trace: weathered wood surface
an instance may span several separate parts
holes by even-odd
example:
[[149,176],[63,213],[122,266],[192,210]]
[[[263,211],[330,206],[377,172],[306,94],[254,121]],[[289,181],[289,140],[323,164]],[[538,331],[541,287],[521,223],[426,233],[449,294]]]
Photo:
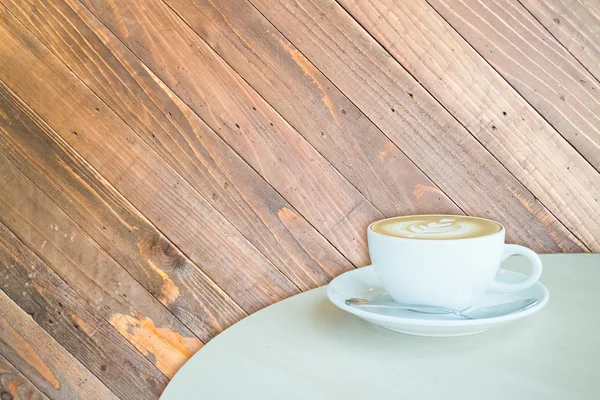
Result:
[[[147,289],[189,327],[197,336],[206,341],[223,329],[244,316],[244,312],[158,231],[75,152],[45,124],[25,109],[19,111],[24,105],[4,86],[0,84],[4,121],[12,120],[1,131],[0,152],[15,163],[30,179],[68,213],[75,222]],[[113,296],[133,296],[135,292],[124,285]],[[57,220],[46,221],[56,232],[60,229]],[[46,163],[31,163],[27,161],[34,159],[46,160]],[[81,257],[79,249],[73,248],[77,257]],[[60,181],[55,180],[54,176],[62,176]],[[33,202],[33,208],[42,207]]]
[[600,174],[505,81],[425,2],[406,2],[399,0],[341,0],[340,2],[391,54],[397,60],[464,126],[521,182],[590,249],[600,252]]
[[[121,266],[112,258],[54,203],[0,153],[0,188],[14,185],[15,191],[0,191],[0,220],[41,258],[71,287],[143,354],[152,361],[162,373],[171,378],[186,360],[202,346],[201,342],[163,305],[144,288]],[[168,280],[160,284],[161,292],[153,292],[167,303],[175,288]]]
[[491,2],[480,0],[464,0],[459,2],[442,0],[427,0],[511,85],[600,172],[600,83],[518,2],[507,0],[499,0]]
[[555,0],[551,1],[535,0],[520,0],[521,3],[572,55],[600,82],[600,4],[593,0]]
[[43,400],[48,398],[41,392],[23,375],[10,363],[4,357],[0,355],[0,399],[7,400]]
[[[20,135],[23,140],[54,142],[45,145],[77,152],[86,160],[79,159],[79,165],[88,163],[155,224],[158,229],[169,237],[220,286],[247,311],[254,311],[292,294],[298,293],[298,289],[221,215],[212,207],[135,133],[44,47],[13,17],[5,10],[0,18],[5,21],[0,27],[0,67],[3,71],[3,81],[57,132],[45,138],[38,135]],[[138,241],[142,253],[161,249],[154,244],[154,235]],[[75,168],[72,154],[62,162],[69,168]],[[237,279],[236,274],[239,265],[244,265],[244,279]],[[37,147],[40,152],[35,159],[47,157],[48,149]],[[138,232],[138,226],[130,223],[127,231]],[[77,171],[70,178],[76,181],[84,171]],[[23,71],[31,72],[31,79],[23,80]],[[192,264],[188,269],[195,275],[200,273]],[[8,143],[17,139],[15,131],[9,138]],[[170,268],[177,269],[180,265],[174,264]],[[68,143],[72,148],[66,147],[61,141]],[[196,277],[197,281],[207,278]]]
[[251,87],[199,37],[160,0],[137,2],[112,0],[108,2],[88,1],[83,2],[117,36],[167,85],[185,102],[251,166],[357,267],[368,262],[365,227],[372,221],[384,216]]
[[[333,277],[351,268],[351,264],[346,260],[284,199],[249,166],[184,103],[151,72],[80,3],[58,1],[41,8],[36,8],[35,3],[18,1],[6,5],[45,45],[73,71],[151,147],[164,159],[276,266],[303,291],[326,283]],[[145,112],[135,112],[141,106]]]
[[234,69],[255,89],[307,140],[386,216],[433,212],[462,213],[460,209],[442,192],[350,101],[292,44],[278,31],[247,0],[233,0],[221,2],[191,2],[184,0],[168,0],[168,4]]
[[399,64],[333,0],[315,3],[310,0],[300,0],[296,2],[252,0],[253,4],[351,100],[446,193],[467,213],[494,218],[503,221],[507,226],[509,240],[522,243],[542,252],[580,250],[583,246],[522,184],[459,123]]
[[497,219],[507,227],[508,239],[542,252],[600,250],[599,39],[598,4],[589,0],[566,1],[394,0],[233,0],[216,2],[211,0],[55,0],[0,0],[0,394],[5,397],[66,399],[155,398],[180,366],[215,335],[250,313],[289,296],[322,285],[343,272],[368,263],[365,229],[371,221],[387,216],[422,213],[464,213]]
[[150,398],[157,397],[163,390],[168,380],[160,371],[96,312],[29,249],[4,226],[0,224],[0,286],[5,293],[27,313],[31,315],[37,324],[53,337],[111,390],[123,399]]
[[51,336],[29,315],[9,298],[4,291],[0,289],[0,351],[7,360],[50,398],[78,399],[118,399],[111,391]]

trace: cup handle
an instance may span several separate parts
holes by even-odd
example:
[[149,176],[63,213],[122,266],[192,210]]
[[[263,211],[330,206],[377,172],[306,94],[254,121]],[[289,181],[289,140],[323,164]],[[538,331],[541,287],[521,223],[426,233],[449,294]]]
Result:
[[505,283],[494,281],[488,290],[494,292],[513,292],[525,289],[533,285],[540,278],[542,271],[542,263],[540,257],[533,251],[528,248],[518,245],[510,244],[506,244],[502,258],[502,262],[513,255],[520,255],[526,257],[529,261],[531,265],[532,271],[531,275],[523,281],[515,283]]

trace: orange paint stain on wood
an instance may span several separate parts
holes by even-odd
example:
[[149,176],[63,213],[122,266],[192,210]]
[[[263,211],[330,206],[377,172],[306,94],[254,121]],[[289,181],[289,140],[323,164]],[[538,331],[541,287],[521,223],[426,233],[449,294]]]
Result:
[[296,63],[303,71],[317,86],[322,93],[323,94],[322,99],[323,102],[327,107],[330,113],[338,126],[341,126],[337,115],[335,111],[333,102],[330,97],[327,93],[323,85],[317,78],[317,74],[314,67],[296,48],[290,47],[288,43],[281,42],[284,47],[292,57]]
[[390,140],[386,140],[384,148],[379,154],[379,156],[381,163],[383,163],[387,157],[394,146],[394,145]]
[[179,289],[170,277],[162,270],[155,265],[149,260],[147,260],[151,268],[163,279],[163,283],[161,286],[160,294],[156,297],[164,304],[169,305],[173,303],[179,296]]
[[22,337],[10,324],[7,320],[0,316],[0,339],[6,343],[11,343],[11,347],[22,360],[34,369],[48,382],[57,390],[59,390],[61,386],[59,382],[51,370],[42,359],[25,338]]
[[92,338],[95,334],[97,330],[96,329],[91,327],[91,326],[74,314],[70,314],[70,316],[75,325],[75,328],[79,330],[80,329],[84,331],[88,337]]
[[429,193],[431,193],[437,196],[444,196],[443,192],[442,192],[438,189],[434,187],[421,185],[422,184],[417,184],[413,190],[413,194],[418,203],[421,204],[421,200],[424,194]]
[[14,382],[9,382],[7,386],[6,384],[6,388],[7,388],[9,393],[15,398],[19,398],[17,396],[19,395],[18,390],[19,386],[21,386],[21,383],[16,381],[12,381]]
[[120,314],[116,314],[108,321],[143,354],[147,357],[150,353],[154,358],[158,369],[169,378],[172,378],[175,373],[194,353],[202,347],[202,342],[196,338],[190,337],[184,337],[177,333],[167,328],[160,328],[156,327],[151,319],[140,315],[133,316]]
[[[152,254],[155,249],[155,243],[151,240],[139,242],[137,245],[142,255],[152,270],[160,276],[163,282],[161,286],[160,293],[155,297],[162,303],[168,306],[174,303],[179,296],[180,292],[178,287],[165,271],[158,267],[152,260]],[[165,254],[163,250],[163,255],[170,256]],[[177,253],[173,253],[174,256]],[[171,251],[173,251],[171,247]]]
[[291,221],[298,220],[299,216],[293,211],[286,207],[284,207],[279,210],[277,216],[278,214],[279,219],[285,223],[287,221]]

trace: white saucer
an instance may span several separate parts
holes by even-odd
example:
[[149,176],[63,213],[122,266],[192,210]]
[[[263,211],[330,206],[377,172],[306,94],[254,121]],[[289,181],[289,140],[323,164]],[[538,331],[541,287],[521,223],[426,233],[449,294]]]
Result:
[[[372,266],[365,266],[345,273],[335,278],[329,285],[327,289],[327,296],[336,306],[369,322],[397,332],[421,336],[431,336],[444,337],[469,335],[483,332],[488,330],[533,314],[543,308],[549,299],[549,292],[539,281],[530,288],[518,292],[501,294],[486,294],[471,307],[475,308],[535,297],[540,301],[534,306],[525,310],[501,316],[490,318],[469,320],[453,315],[436,315],[419,313],[407,310],[381,309],[368,310],[347,306],[344,301],[352,297],[387,300],[391,299],[380,283]],[[516,272],[501,269],[496,277],[498,281],[510,283],[522,281],[526,276]]]

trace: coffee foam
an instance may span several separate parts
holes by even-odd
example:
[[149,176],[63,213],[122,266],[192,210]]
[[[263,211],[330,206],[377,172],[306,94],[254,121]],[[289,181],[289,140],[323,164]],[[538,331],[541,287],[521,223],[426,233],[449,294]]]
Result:
[[410,216],[394,218],[376,222],[371,227],[372,230],[378,233],[386,235],[405,238],[431,240],[445,240],[471,238],[489,235],[501,231],[501,225],[495,222],[479,218],[462,216],[438,215],[421,215],[419,216]]

